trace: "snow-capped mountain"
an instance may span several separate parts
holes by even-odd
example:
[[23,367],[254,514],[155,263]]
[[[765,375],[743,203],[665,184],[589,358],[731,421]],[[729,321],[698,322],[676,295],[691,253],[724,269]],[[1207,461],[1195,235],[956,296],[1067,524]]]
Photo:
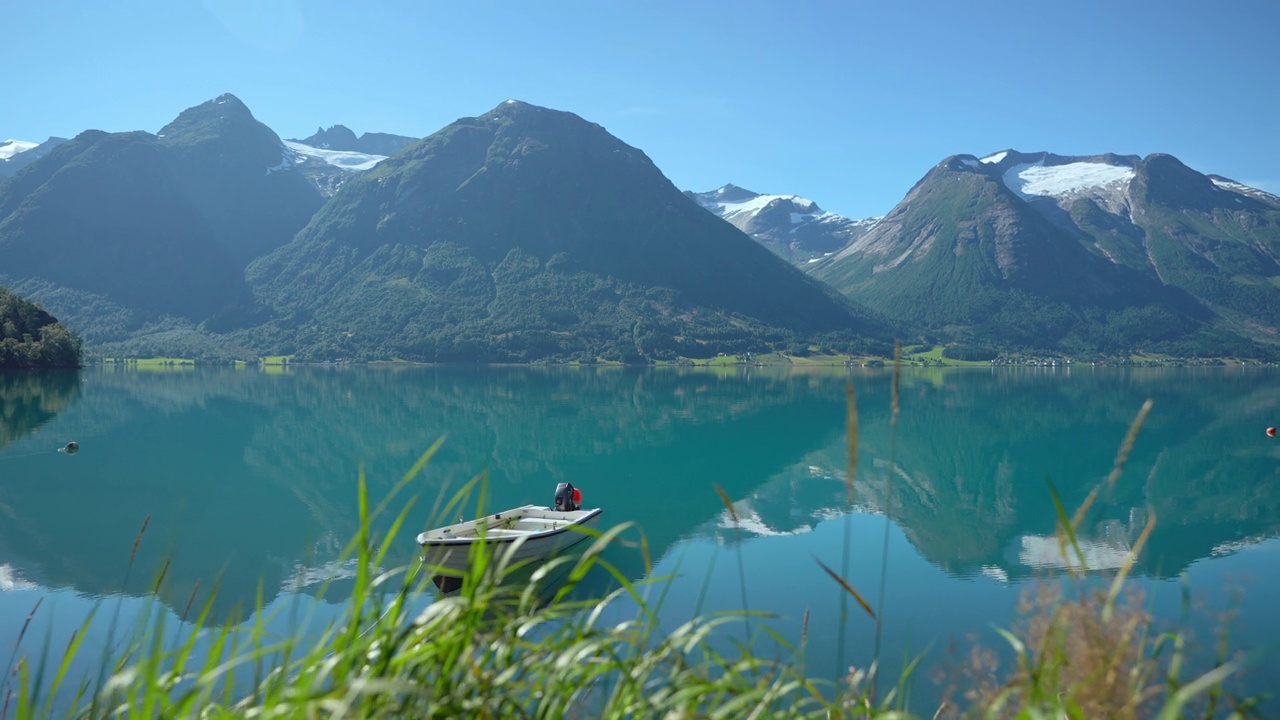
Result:
[[[955,159],[965,167],[985,172],[999,171],[1002,184],[1022,199],[1033,203],[1043,198],[1049,199],[1067,213],[1077,201],[1087,198],[1112,215],[1128,216],[1132,203],[1132,182],[1138,175],[1143,159],[1135,155],[1122,156],[1111,154],[1087,157],[1067,157],[1046,153],[1026,154],[1011,150],[1004,150],[976,160],[969,156],[959,156]],[[1241,196],[1233,199],[1236,204],[1244,204],[1248,198],[1270,204],[1280,201],[1280,197],[1219,175],[1205,174],[1217,190]],[[1209,189],[1201,182],[1199,189]]]
[[56,146],[66,141],[65,138],[51,137],[42,143],[11,139],[0,142],[0,180],[16,174],[19,170],[46,155]]
[[1178,355],[1247,355],[1256,351],[1250,342],[1274,343],[1280,323],[1280,198],[1223,177],[1201,174],[1167,154],[1066,156],[1003,150],[986,156],[956,155],[939,162],[871,231],[809,268],[815,276],[881,312],[890,312],[946,340],[983,343],[997,347],[1076,348],[1111,352],[1138,346]]
[[855,220],[835,213],[824,211],[813,201],[796,195],[776,195],[756,193],[728,183],[717,190],[699,193],[685,192],[703,207],[729,222],[790,262],[800,265],[819,259],[842,248],[869,230],[880,218]]
[[11,139],[0,142],[0,161],[6,161],[18,154],[32,149],[38,146],[40,143]]

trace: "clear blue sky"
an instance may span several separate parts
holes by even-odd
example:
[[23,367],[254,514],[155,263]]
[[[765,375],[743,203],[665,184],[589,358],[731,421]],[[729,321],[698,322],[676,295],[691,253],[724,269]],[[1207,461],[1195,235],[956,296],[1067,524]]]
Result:
[[1008,147],[1070,154],[1167,152],[1191,166],[1280,193],[1280,4],[1273,0],[1108,2],[941,0],[936,2],[554,1],[194,0],[91,2],[82,0],[7,0],[0,15],[6,28],[0,47],[0,137],[39,141],[51,135],[70,137],[86,129],[156,131],[183,109],[230,91],[283,137],[304,137],[323,124],[425,137],[457,118],[482,114],[509,97],[576,113],[643,150],[680,189],[708,190],[730,182],[761,192],[801,194],[834,211],[859,218],[887,212],[930,167],[953,153],[984,154]]

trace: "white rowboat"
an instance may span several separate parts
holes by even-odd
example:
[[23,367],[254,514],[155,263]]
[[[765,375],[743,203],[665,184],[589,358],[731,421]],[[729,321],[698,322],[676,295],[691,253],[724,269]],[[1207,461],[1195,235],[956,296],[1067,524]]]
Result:
[[517,540],[523,538],[523,542],[512,551],[511,562],[548,557],[587,538],[588,534],[577,529],[593,527],[602,513],[601,508],[559,511],[543,506],[526,505],[480,518],[430,530],[419,534],[416,540],[423,549],[423,561],[429,565],[461,572],[468,567],[470,550],[476,544],[485,543],[493,557],[504,556]]
[[582,492],[566,481],[557,484],[554,500],[554,509],[543,506],[526,505],[472,520],[426,531],[417,535],[417,541],[422,548],[422,561],[435,570],[432,579],[442,591],[449,592],[461,586],[461,576],[471,563],[471,550],[483,544],[493,558],[505,558],[512,564],[528,560],[541,560],[580,542],[589,536],[581,529],[594,527],[603,509],[581,509]]

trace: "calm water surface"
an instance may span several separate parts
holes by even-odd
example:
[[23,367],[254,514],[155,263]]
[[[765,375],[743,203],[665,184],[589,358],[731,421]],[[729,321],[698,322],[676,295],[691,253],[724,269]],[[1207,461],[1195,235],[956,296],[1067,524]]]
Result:
[[[946,646],[972,633],[993,647],[1000,643],[990,626],[1011,623],[1019,594],[1039,576],[1063,565],[1056,550],[1050,480],[1070,511],[1110,472],[1117,448],[1144,399],[1155,401],[1119,482],[1092,513],[1082,533],[1090,567],[1101,580],[1117,567],[1153,513],[1156,528],[1134,571],[1155,613],[1178,623],[1184,590],[1213,609],[1235,612],[1232,635],[1244,649],[1280,642],[1280,443],[1263,432],[1280,421],[1275,372],[1261,369],[1093,369],[907,370],[900,380],[900,413],[892,420],[890,371],[829,369],[297,368],[279,372],[221,369],[143,371],[106,367],[73,372],[0,374],[0,649],[6,657],[34,604],[43,598],[22,649],[61,648],[89,609],[102,602],[127,619],[145,611],[154,577],[171,560],[159,601],[176,619],[218,585],[213,612],[220,622],[234,622],[262,585],[273,628],[286,633],[299,616],[333,617],[353,568],[337,560],[356,527],[356,482],[363,467],[375,500],[387,492],[424,451],[443,436],[443,447],[409,488],[420,496],[396,560],[414,559],[412,534],[430,524],[433,501],[483,472],[493,505],[550,504],[556,482],[571,481],[606,512],[603,527],[632,520],[644,529],[655,562],[652,575],[673,577],[659,615],[671,628],[698,612],[746,608],[775,614],[768,624],[795,643],[809,614],[805,659],[813,673],[832,678],[871,662],[875,626],[819,568],[818,559],[838,570],[873,603],[884,590],[883,662],[893,668],[923,650],[930,654],[916,692],[923,713],[938,694],[927,674],[946,668]],[[846,497],[845,380],[854,380],[861,433],[853,506]],[[1269,689],[1280,674],[1275,651],[1254,666],[1242,682],[1250,693]],[[639,554],[620,551],[612,558],[632,580],[646,577]],[[113,645],[102,629],[87,641],[91,654]],[[718,484],[735,503],[736,526],[715,491]],[[1193,620],[1193,631],[1211,642],[1211,627]],[[56,450],[72,439],[81,446],[74,456]],[[883,590],[880,580],[886,540],[889,571]],[[323,597],[314,598],[324,580],[335,581]],[[132,571],[128,562],[145,521]]]

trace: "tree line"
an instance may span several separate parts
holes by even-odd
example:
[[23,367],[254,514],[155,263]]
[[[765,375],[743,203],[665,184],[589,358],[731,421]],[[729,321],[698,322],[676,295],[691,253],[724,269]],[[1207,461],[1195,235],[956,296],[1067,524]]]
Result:
[[81,363],[81,340],[60,324],[54,317],[31,302],[18,297],[4,288],[0,288],[0,369],[61,368],[79,367]]

